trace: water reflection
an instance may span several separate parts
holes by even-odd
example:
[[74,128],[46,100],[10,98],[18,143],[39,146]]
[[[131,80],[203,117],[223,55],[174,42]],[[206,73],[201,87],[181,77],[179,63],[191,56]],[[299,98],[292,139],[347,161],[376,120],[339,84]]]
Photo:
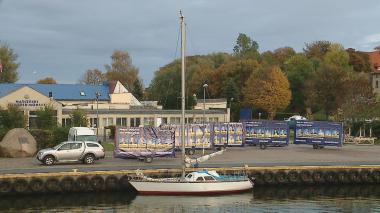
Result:
[[153,213],[168,212],[176,213],[183,212],[205,212],[209,213],[216,212],[303,212],[367,212],[380,211],[380,185],[368,185],[346,186],[338,185],[340,186],[315,186],[255,187],[253,192],[241,194],[222,196],[193,197],[179,196],[172,197],[164,196],[138,196],[121,192],[103,193],[96,192],[90,193],[77,193],[58,195],[22,196],[16,196],[0,197],[0,212],[60,212],[64,211],[77,212],[155,212]]

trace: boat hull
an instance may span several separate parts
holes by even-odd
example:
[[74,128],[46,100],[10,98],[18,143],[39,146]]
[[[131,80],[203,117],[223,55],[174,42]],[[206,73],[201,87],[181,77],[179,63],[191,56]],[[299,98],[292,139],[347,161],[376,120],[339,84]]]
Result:
[[231,181],[201,182],[176,182],[142,181],[130,181],[131,185],[136,189],[139,194],[144,195],[215,195],[226,194],[239,193],[247,191],[253,188],[253,183],[249,180],[243,180],[241,181]]

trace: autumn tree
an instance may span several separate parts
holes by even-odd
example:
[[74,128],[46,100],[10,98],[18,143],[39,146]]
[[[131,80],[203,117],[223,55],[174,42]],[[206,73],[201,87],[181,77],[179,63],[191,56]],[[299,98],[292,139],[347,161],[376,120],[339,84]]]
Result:
[[354,71],[358,72],[362,72],[369,73],[372,71],[370,62],[368,54],[358,51],[357,51],[354,49],[350,48],[346,50],[349,55],[349,64],[353,67]]
[[235,55],[241,57],[250,57],[257,58],[258,54],[259,56],[258,50],[259,46],[258,43],[245,34],[240,32],[236,41],[236,44],[233,49]]
[[244,103],[250,106],[260,108],[268,112],[268,119],[272,120],[278,111],[286,108],[290,102],[291,97],[291,93],[288,80],[285,75],[278,66],[273,66],[266,69],[256,72],[251,75],[247,81],[243,90],[244,92]]
[[108,81],[120,81],[130,92],[134,91],[134,88],[135,82],[139,80],[139,75],[138,77],[139,71],[137,67],[136,67],[132,64],[132,60],[128,52],[119,50],[115,50],[112,55],[111,57],[112,61],[110,65],[105,65],[106,73],[106,77]]
[[18,74],[17,70],[20,64],[17,61],[18,56],[17,55],[7,44],[0,43],[0,83],[13,83],[17,81],[18,79]]
[[326,53],[330,50],[331,42],[329,41],[316,41],[314,42],[305,44],[304,52],[308,58],[317,58],[322,59]]
[[106,76],[101,70],[97,69],[88,69],[83,75],[79,81],[80,81],[80,83],[91,85],[99,85],[106,81]]
[[38,80],[37,81],[38,84],[57,84],[56,80],[51,77],[48,77]]

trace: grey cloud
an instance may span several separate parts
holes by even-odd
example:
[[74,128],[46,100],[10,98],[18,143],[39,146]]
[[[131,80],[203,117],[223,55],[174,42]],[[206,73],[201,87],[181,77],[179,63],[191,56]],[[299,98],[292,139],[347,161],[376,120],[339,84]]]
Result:
[[[300,51],[305,43],[324,39],[339,42],[345,46],[368,50],[379,44],[376,35],[380,33],[376,28],[380,15],[380,3],[376,0],[368,0],[364,3],[355,0],[315,1],[294,0],[282,1],[274,0],[260,1],[194,0],[190,1],[182,0],[147,1],[119,0],[104,1],[100,0],[68,0],[62,1],[40,0],[4,0],[0,0],[0,40],[8,42],[20,56],[21,68],[21,82],[34,82],[38,77],[55,76],[61,82],[75,82],[86,69],[95,68],[103,69],[103,65],[110,62],[110,56],[114,49],[127,50],[138,68],[146,86],[148,85],[155,71],[174,59],[178,33],[178,10],[182,9],[186,18],[188,27],[188,54],[205,54],[222,51],[231,52],[236,38],[239,32],[244,32],[259,42],[261,52],[289,45]],[[38,70],[38,76],[32,73]]]

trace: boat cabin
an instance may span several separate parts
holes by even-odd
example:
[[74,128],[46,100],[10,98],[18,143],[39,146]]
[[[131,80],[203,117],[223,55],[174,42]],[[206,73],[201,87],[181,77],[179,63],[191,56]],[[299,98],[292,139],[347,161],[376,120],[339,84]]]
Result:
[[186,175],[185,180],[191,182],[197,182],[212,181],[216,181],[216,179],[220,176],[214,171],[199,171],[197,172],[192,172]]

